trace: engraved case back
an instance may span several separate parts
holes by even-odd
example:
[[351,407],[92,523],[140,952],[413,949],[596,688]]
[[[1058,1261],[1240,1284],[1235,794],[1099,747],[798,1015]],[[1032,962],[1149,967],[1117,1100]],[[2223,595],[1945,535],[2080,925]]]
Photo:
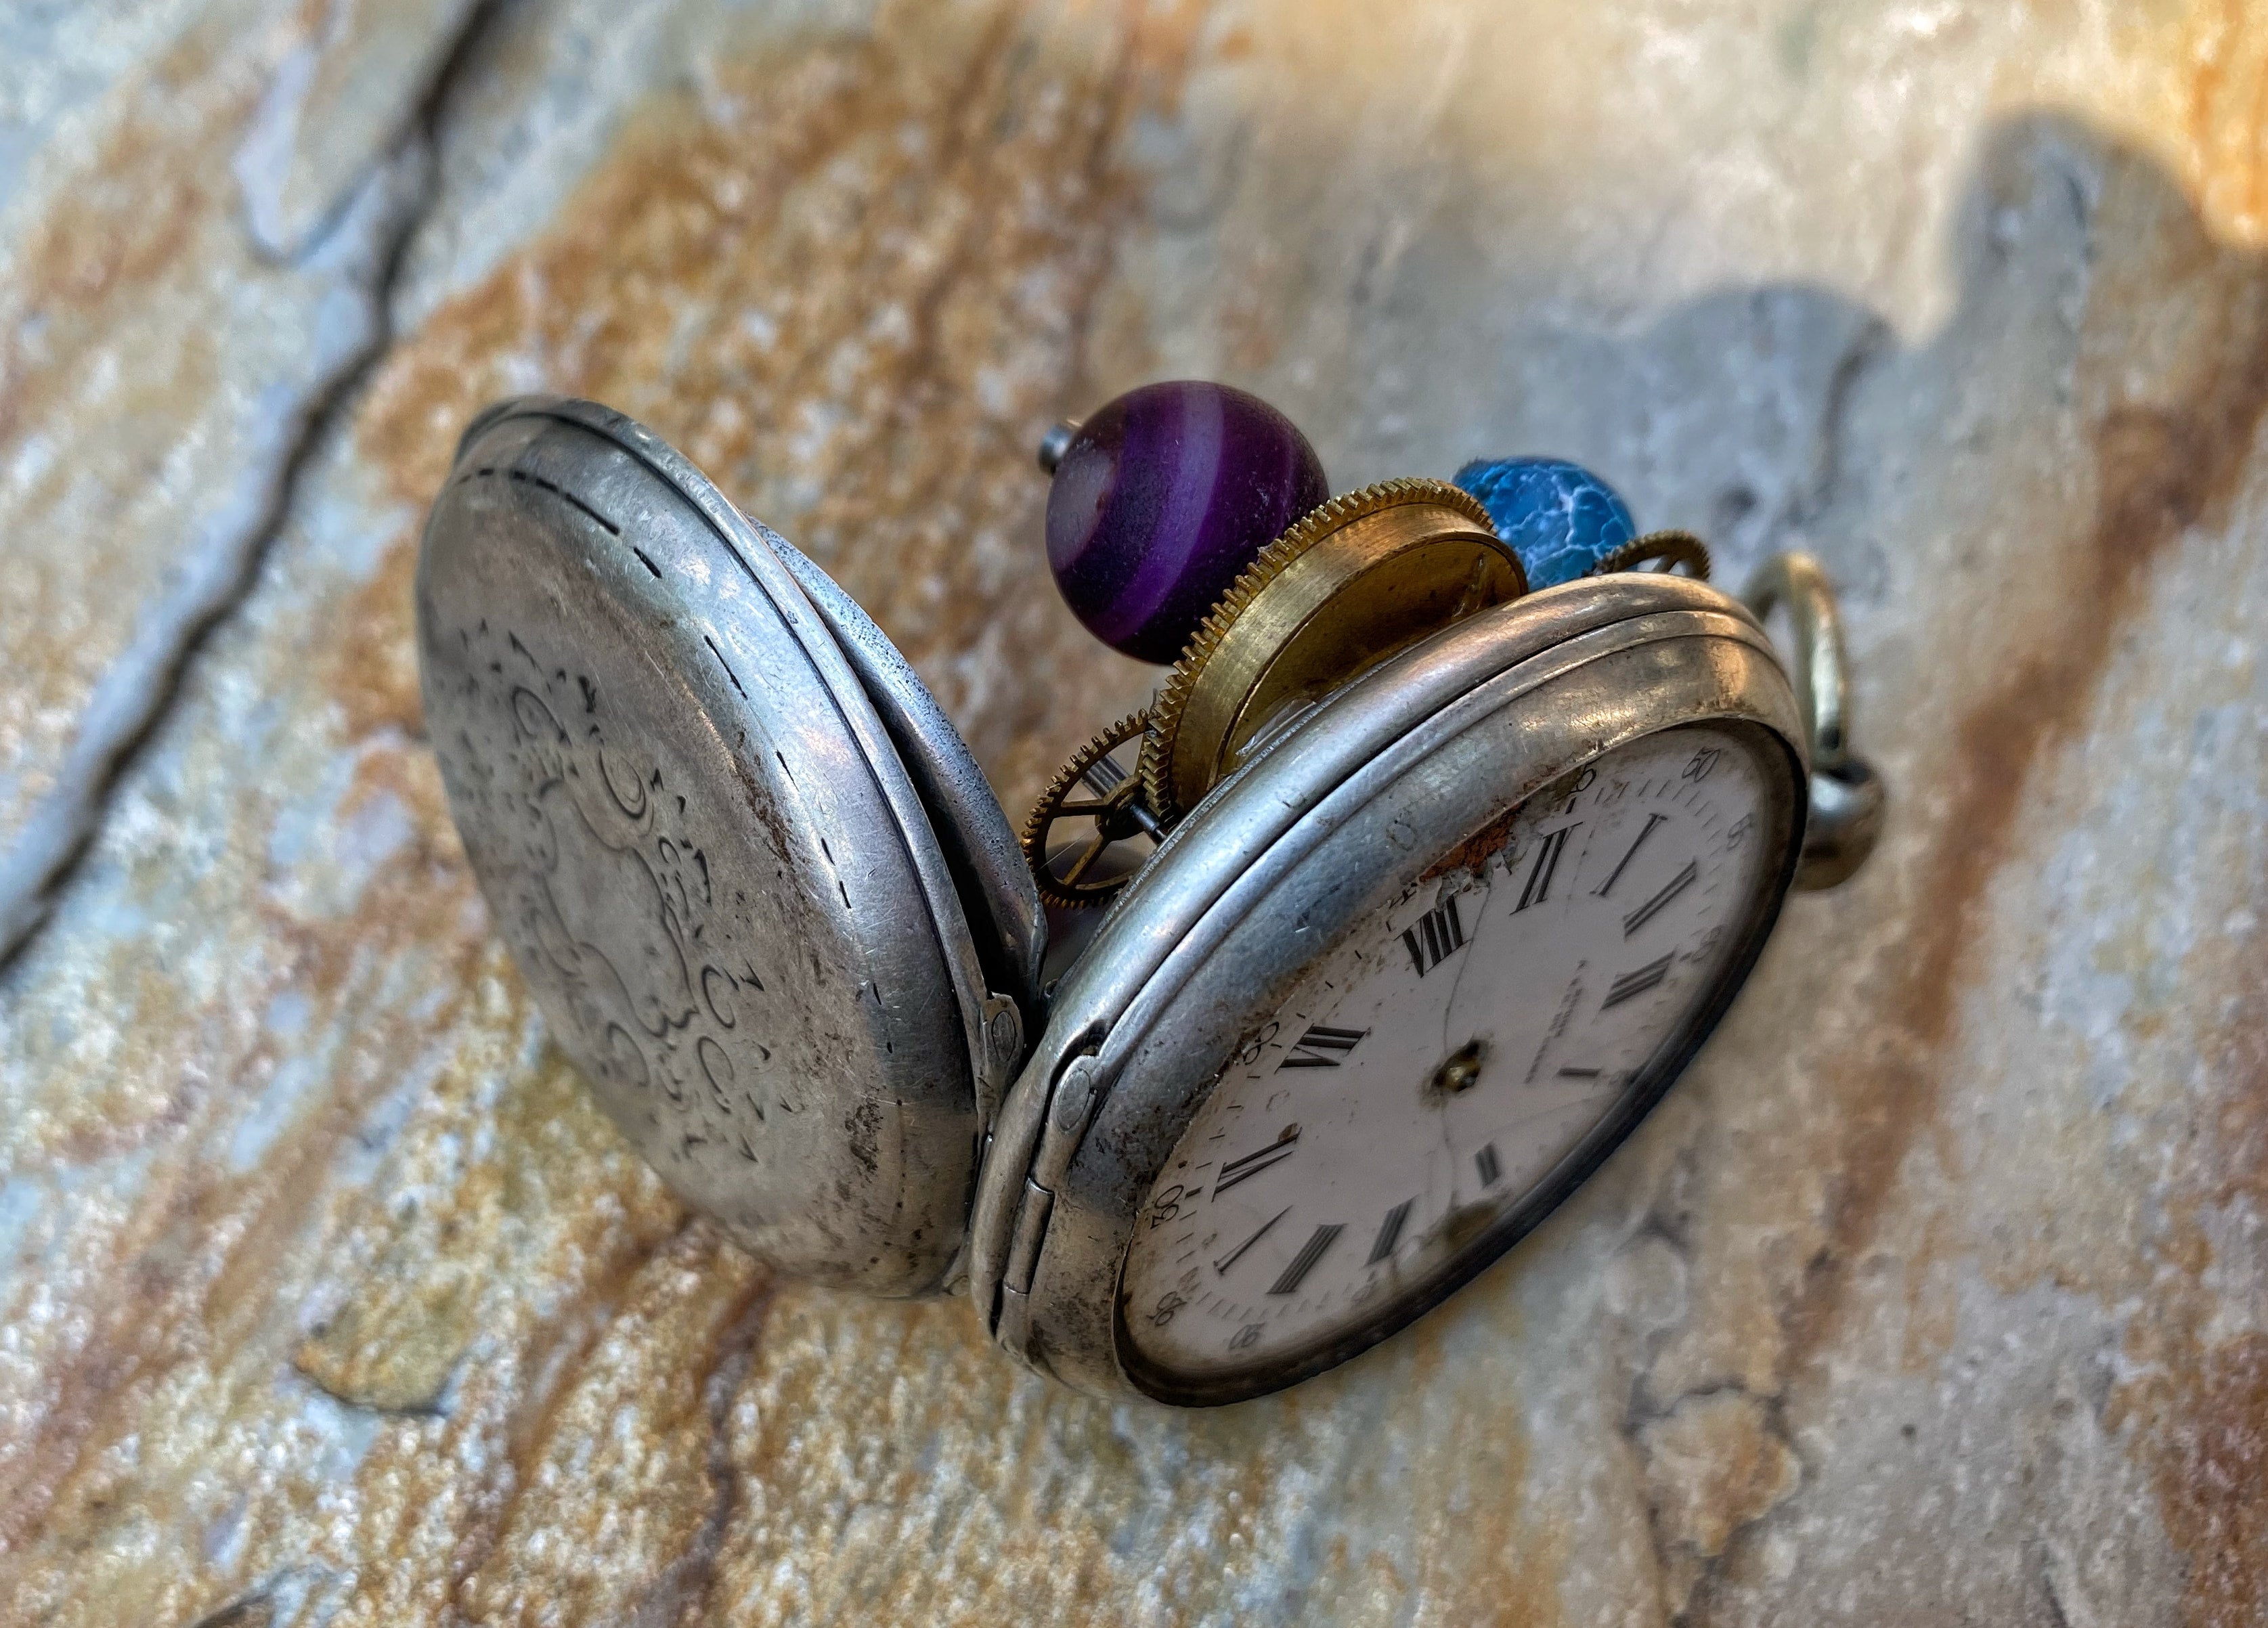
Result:
[[938,1287],[963,1237],[981,1129],[971,1042],[968,935],[901,765],[824,628],[762,537],[676,457],[628,421],[578,403],[526,403],[495,411],[473,425],[428,523],[416,587],[427,721],[460,833],[493,914],[556,1035],[616,1122],[679,1194],[771,1263],[819,1279],[887,1294]]

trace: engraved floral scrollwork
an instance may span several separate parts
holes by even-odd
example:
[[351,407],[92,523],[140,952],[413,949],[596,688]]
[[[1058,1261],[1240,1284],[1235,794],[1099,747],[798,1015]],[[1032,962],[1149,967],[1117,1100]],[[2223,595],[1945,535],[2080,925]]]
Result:
[[541,659],[522,637],[483,626],[464,632],[472,702],[450,764],[453,796],[483,806],[477,840],[507,847],[482,866],[501,923],[532,976],[550,983],[566,1020],[560,1038],[595,1082],[619,1093],[615,1107],[661,1136],[658,1156],[691,1159],[698,1149],[727,1147],[737,1160],[762,1162],[764,1123],[774,1096],[770,1051],[747,1029],[763,998],[764,983],[741,937],[747,925],[720,913],[708,858],[691,831],[701,814],[633,733],[610,729],[600,688],[588,676]]

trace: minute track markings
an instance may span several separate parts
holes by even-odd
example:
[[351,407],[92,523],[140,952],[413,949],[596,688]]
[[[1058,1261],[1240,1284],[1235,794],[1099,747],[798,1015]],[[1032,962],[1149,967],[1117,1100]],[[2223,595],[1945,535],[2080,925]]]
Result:
[[[1322,1350],[1374,1338],[1467,1275],[1576,1150],[1624,1127],[1637,1099],[1664,1069],[1663,1042],[1735,962],[1743,899],[1767,883],[1776,827],[1734,849],[1724,836],[1746,812],[1762,830],[1786,799],[1739,740],[1698,788],[1678,775],[1694,752],[1648,745],[1574,801],[1528,808],[1488,834],[1501,851],[1485,864],[1483,842],[1461,844],[1455,871],[1418,878],[1423,855],[1400,857],[1410,869],[1314,947],[1311,965],[1233,1015],[1245,1042],[1181,1138],[1173,1179],[1200,1182],[1194,1239],[1176,1245],[1174,1227],[1142,1234],[1125,1263],[1126,1309],[1146,1311],[1173,1289],[1194,1303],[1167,1327],[1143,1322],[1126,1335],[1167,1383],[1232,1389]],[[1480,1038],[1478,1089],[1425,1093],[1454,1049]],[[1296,1153],[1300,1167],[1266,1190],[1237,1187]],[[1289,1154],[1281,1135],[1297,1120],[1306,1128]],[[1222,1204],[1204,1206],[1216,1181],[1229,1183]],[[1678,730],[1672,742],[1715,739]]]

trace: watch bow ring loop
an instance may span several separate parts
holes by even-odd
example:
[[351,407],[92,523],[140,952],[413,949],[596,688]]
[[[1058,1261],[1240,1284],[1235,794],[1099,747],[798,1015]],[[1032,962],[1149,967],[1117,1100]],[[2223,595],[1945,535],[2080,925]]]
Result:
[[1826,573],[1814,556],[1801,551],[1777,554],[1759,566],[1747,584],[1742,598],[1761,622],[1784,608],[1791,623],[1791,676],[1806,724],[1811,761],[1808,820],[1795,885],[1809,891],[1831,888],[1850,878],[1872,851],[1880,836],[1885,792],[1876,771],[1850,748],[1849,669],[1838,608]]

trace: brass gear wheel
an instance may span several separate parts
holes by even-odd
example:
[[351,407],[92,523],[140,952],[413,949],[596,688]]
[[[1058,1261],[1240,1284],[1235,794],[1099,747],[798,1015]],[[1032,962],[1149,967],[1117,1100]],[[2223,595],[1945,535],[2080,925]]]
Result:
[[[1147,806],[1142,777],[1134,764],[1122,765],[1113,754],[1146,733],[1150,715],[1138,711],[1117,721],[1083,746],[1054,777],[1026,819],[1020,841],[1043,902],[1059,908],[1088,908],[1105,902],[1130,880],[1141,864],[1121,864],[1097,874],[1096,866],[1115,847],[1146,840],[1153,851],[1164,830]],[[1064,823],[1092,825],[1087,835],[1050,851],[1050,839]],[[1073,801],[1073,793],[1083,786],[1094,796]]]
[[1476,498],[1445,481],[1402,477],[1330,499],[1305,516],[1259,554],[1204,621],[1167,678],[1152,709],[1140,766],[1150,810],[1168,826],[1241,762],[1264,734],[1369,667],[1458,619],[1527,592],[1525,571]]
[[1707,580],[1711,573],[1711,560],[1706,546],[1695,534],[1681,530],[1663,530],[1638,537],[1602,556],[1585,575],[1593,576],[1634,571],[1646,564],[1659,564],[1665,572],[1683,564],[1695,579]]

